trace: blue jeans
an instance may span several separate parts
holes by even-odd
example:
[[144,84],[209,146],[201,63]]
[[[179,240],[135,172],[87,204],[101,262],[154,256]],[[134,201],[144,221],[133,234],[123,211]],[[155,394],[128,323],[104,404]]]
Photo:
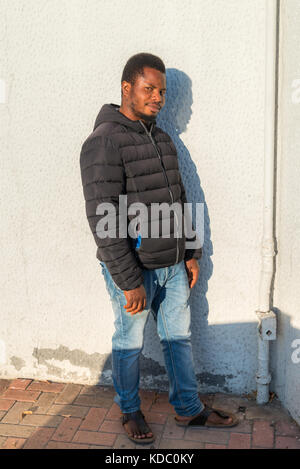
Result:
[[150,270],[143,269],[144,287],[146,292],[147,302],[146,307],[140,314],[130,315],[123,306],[127,303],[124,293],[114,282],[104,262],[100,262],[106,285],[107,290],[110,296],[115,317],[115,332],[112,338],[112,369],[113,381],[116,392],[115,402],[119,405],[123,413],[133,412],[140,409],[139,386],[139,357],[143,347],[145,326],[149,313],[152,313],[157,325],[157,331],[162,347],[169,383],[169,401],[174,407],[177,414],[183,416],[192,416],[200,412],[205,407],[199,398],[192,354],[190,323],[190,309],[189,302],[190,290],[184,261],[169,267]]

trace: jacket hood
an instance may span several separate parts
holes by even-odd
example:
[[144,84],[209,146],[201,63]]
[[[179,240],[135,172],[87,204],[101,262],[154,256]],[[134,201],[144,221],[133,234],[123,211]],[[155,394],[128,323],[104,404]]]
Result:
[[125,116],[125,115],[119,112],[120,106],[115,104],[106,104],[102,106],[99,112],[95,122],[93,132],[101,123],[108,122],[115,122],[130,128],[140,133],[144,133],[146,131],[140,121],[133,121]]

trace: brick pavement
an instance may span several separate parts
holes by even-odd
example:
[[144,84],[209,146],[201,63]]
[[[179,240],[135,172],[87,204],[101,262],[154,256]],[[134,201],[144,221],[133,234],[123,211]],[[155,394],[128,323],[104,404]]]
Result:
[[0,449],[99,449],[103,448],[124,449],[137,448],[178,449],[285,449],[300,449],[300,428],[282,407],[277,399],[263,406],[257,405],[255,400],[245,397],[221,394],[200,395],[202,401],[211,405],[236,412],[240,420],[239,426],[231,428],[213,429],[185,428],[176,426],[174,419],[175,412],[169,403],[167,393],[158,393],[154,391],[141,390],[142,409],[148,422],[156,436],[155,442],[148,445],[137,445],[127,438],[120,420],[120,411],[117,405],[113,402],[114,390],[109,387],[59,383],[26,379],[0,380]]

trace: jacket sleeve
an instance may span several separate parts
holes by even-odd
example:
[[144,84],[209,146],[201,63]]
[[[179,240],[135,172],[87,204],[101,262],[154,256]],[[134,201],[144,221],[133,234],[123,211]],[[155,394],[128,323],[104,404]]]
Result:
[[[189,260],[193,258],[198,259],[202,258],[202,247],[197,247],[199,248],[190,249],[186,249],[185,252],[184,260]],[[186,193],[184,185],[180,176],[181,197],[181,200],[184,208],[184,204],[187,203]],[[190,238],[186,236],[185,235],[186,241],[191,242],[191,241],[195,242],[197,238],[199,243],[199,239],[196,233],[194,236]],[[189,217],[189,213],[188,211],[184,211],[184,215],[185,217]],[[192,224],[193,231],[195,231],[193,226]],[[190,222],[192,225],[191,221]]]
[[[97,258],[105,263],[116,285],[122,290],[130,290],[136,288],[143,283],[142,269],[139,264],[127,230],[127,210],[120,219],[125,219],[125,238],[123,225],[123,237],[119,230],[119,196],[125,193],[125,172],[122,160],[118,149],[108,137],[99,136],[92,138],[88,138],[84,143],[81,150],[80,161],[81,176],[85,201],[87,219],[97,246]],[[103,237],[104,230],[111,230],[108,237]],[[104,211],[104,202],[109,210]]]

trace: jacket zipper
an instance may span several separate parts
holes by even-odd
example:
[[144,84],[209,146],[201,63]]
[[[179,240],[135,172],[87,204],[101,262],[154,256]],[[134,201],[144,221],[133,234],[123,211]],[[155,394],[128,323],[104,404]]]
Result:
[[[152,128],[152,124],[150,130],[150,132],[141,120],[139,121],[145,130],[151,142],[155,149],[161,165],[165,179],[171,199],[172,204],[174,203],[174,199],[173,196],[166,173],[162,160],[160,152],[153,137],[151,133]],[[177,264],[179,256],[178,239],[178,237],[176,237],[176,257],[175,264]],[[176,211],[174,211],[174,215],[177,224],[176,231],[178,227],[178,221]]]

